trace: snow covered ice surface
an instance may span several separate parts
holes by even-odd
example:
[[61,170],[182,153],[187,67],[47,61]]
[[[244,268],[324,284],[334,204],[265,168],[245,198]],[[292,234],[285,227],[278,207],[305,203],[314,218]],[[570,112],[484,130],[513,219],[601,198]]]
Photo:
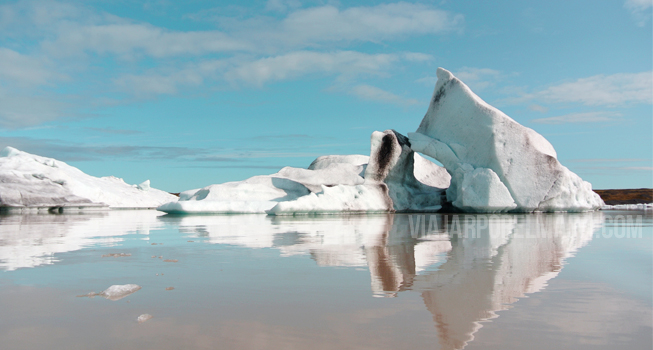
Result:
[[442,163],[452,176],[451,185],[447,190],[447,199],[457,209],[469,212],[497,212],[516,211],[521,212],[544,211],[585,211],[599,209],[604,203],[597,194],[592,191],[590,184],[560,164],[553,146],[542,136],[531,129],[521,125],[477,96],[462,82],[445,69],[438,68],[437,73],[438,78],[428,110],[416,132],[408,134],[412,149],[430,156]]
[[0,154],[0,207],[11,208],[19,210],[28,210],[42,208],[64,208],[64,210],[98,208],[153,208],[177,198],[173,195],[157,189],[151,188],[148,180],[138,185],[129,185],[121,179],[112,176],[97,178],[84,173],[80,170],[61,161],[23,152],[11,147],[6,147]]

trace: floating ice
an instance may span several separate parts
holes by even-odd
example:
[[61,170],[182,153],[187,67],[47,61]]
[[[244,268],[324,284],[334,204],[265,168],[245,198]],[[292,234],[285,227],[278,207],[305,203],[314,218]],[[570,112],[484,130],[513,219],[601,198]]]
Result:
[[132,294],[141,289],[140,285],[132,284],[128,284],[124,285],[113,285],[108,288],[104,291],[98,294],[107,299],[114,301],[121,299],[127,296]]
[[590,184],[560,164],[552,145],[542,136],[531,129],[521,125],[474,94],[464,83],[442,68],[437,69],[438,80],[429,108],[416,133],[408,133],[412,149],[432,157],[441,162],[452,176],[451,185],[446,192],[447,198],[458,209],[471,212],[540,211],[584,211],[599,209],[604,203],[597,194],[592,191]]
[[125,285],[113,285],[108,288],[102,292],[97,293],[93,292],[84,295],[80,295],[77,297],[91,297],[100,296],[110,300],[115,301],[123,298],[127,296],[132,294],[141,289],[140,285],[132,284],[127,284]]
[[6,147],[0,154],[0,207],[25,209],[34,208],[55,209],[62,208],[66,210],[76,208],[100,208],[104,207],[117,208],[153,208],[177,198],[166,192],[149,187],[149,180],[139,185],[132,186],[125,183],[122,179],[111,176],[99,178],[88,175],[78,169],[58,160],[38,156],[23,152],[11,147]]
[[149,314],[141,314],[137,319],[138,322],[141,323],[145,322],[153,318],[153,316]]

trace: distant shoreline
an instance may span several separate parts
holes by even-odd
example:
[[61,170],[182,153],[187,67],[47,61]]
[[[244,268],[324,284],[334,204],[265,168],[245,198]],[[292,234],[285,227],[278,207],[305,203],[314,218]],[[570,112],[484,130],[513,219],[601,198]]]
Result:
[[606,205],[631,204],[638,204],[653,203],[653,189],[647,188],[642,188],[638,189],[616,189],[594,190],[604,201]]

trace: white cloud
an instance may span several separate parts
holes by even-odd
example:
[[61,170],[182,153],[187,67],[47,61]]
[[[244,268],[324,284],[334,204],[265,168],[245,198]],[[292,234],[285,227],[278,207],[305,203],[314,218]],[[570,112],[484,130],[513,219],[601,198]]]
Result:
[[[158,58],[172,56],[196,56],[210,53],[242,51],[249,52],[277,52],[283,49],[315,48],[324,43],[360,41],[378,42],[412,35],[441,34],[462,29],[463,16],[424,5],[401,2],[367,7],[353,7],[341,10],[333,5],[294,10],[281,20],[265,17],[257,17],[245,20],[219,17],[227,31],[179,31],[169,30],[146,23],[139,23],[109,15],[86,15],[82,18],[83,11],[78,11],[76,20],[69,19],[47,24],[48,37],[52,38],[42,44],[48,52],[62,56],[78,55],[87,52],[116,55],[129,59],[141,54]],[[270,1],[268,5],[278,9],[297,7],[294,1]],[[46,25],[39,14],[33,9],[31,19],[37,25]],[[66,16],[73,16],[75,12],[68,8]],[[423,56],[413,56],[417,60],[429,59]]]
[[453,73],[455,76],[461,80],[473,90],[482,90],[488,87],[495,85],[495,83],[500,77],[500,73],[499,71],[487,68],[482,68],[464,67]]
[[298,0],[268,0],[266,4],[266,10],[268,11],[285,12],[289,9],[293,9],[297,8],[301,6],[301,2]]
[[[496,81],[501,78],[501,73],[495,69],[483,68],[463,67],[458,70],[453,72],[453,74],[467,85],[474,91],[480,91],[491,86],[494,86]],[[416,80],[416,82],[421,83],[427,86],[432,87],[437,83],[437,76],[427,76]]]
[[71,25],[62,27],[56,40],[44,43],[44,48],[50,52],[61,56],[76,55],[87,51],[116,54],[125,58],[130,58],[134,55],[140,53],[155,57],[162,57],[178,55],[183,56],[195,56],[210,53],[230,51],[244,51],[253,50],[253,46],[245,42],[231,38],[227,34],[217,31],[176,32],[167,30],[147,24],[118,23],[120,24],[113,24],[81,26]]
[[651,17],[651,9],[653,6],[653,0],[625,0],[624,6],[631,14],[637,25],[643,28]]
[[290,35],[292,40],[303,43],[308,43],[316,41],[348,41],[355,40],[375,42],[400,36],[422,34],[437,34],[460,30],[464,20],[463,16],[436,9],[426,5],[401,2],[368,7],[354,7],[342,10],[332,6],[324,6],[298,10],[289,14],[282,22],[281,29],[283,35]]
[[611,112],[603,111],[601,112],[594,112],[576,113],[568,114],[560,116],[553,117],[541,118],[531,120],[531,122],[543,124],[553,124],[576,123],[585,123],[608,122],[617,120],[623,115],[616,112]]
[[533,104],[528,107],[528,108],[533,111],[544,113],[548,112],[548,108],[545,107],[540,105],[534,104]]
[[[251,12],[230,16],[222,11],[202,10],[212,15],[199,18],[218,21],[219,30],[186,31],[166,28],[117,16],[94,8],[84,2],[65,2],[45,0],[18,0],[7,4],[0,4],[0,37],[19,48],[0,48],[0,90],[0,101],[0,127],[24,127],[68,116],[80,115],[78,111],[117,102],[108,98],[116,89],[138,97],[178,93],[184,89],[215,83],[243,83],[261,87],[265,83],[313,75],[334,77],[342,92],[365,98],[409,105],[413,101],[361,83],[364,77],[387,75],[401,63],[417,64],[433,60],[432,55],[412,52],[366,53],[345,49],[353,42],[367,42],[380,43],[414,36],[454,33],[463,28],[464,16],[426,5],[401,2],[381,5],[352,7],[327,5],[303,8],[298,0],[269,0],[267,10],[280,12],[271,16],[250,16]],[[77,96],[62,94],[55,91],[79,91]],[[75,80],[85,82],[82,90]]]
[[365,100],[376,101],[393,104],[407,105],[411,105],[418,104],[418,101],[415,99],[408,99],[389,92],[376,87],[364,84],[355,86],[351,89],[351,93],[356,96]]
[[327,53],[306,51],[298,51],[282,55],[264,58],[242,64],[226,73],[225,78],[231,81],[243,81],[258,86],[270,81],[292,79],[306,74],[317,73],[339,74],[340,76],[351,77],[362,74],[380,74],[393,63],[399,60],[398,55],[386,54],[368,54],[352,51],[340,51]]
[[604,163],[627,162],[651,162],[651,159],[633,158],[594,158],[590,159],[574,159],[568,160],[569,162],[590,163]]
[[579,103],[590,106],[621,106],[631,104],[653,104],[653,71],[637,73],[622,73],[610,75],[598,75],[552,86],[541,91],[529,94],[510,100],[510,102],[519,103],[530,100],[539,100],[550,103]]
[[28,95],[0,89],[0,127],[13,129],[32,126],[64,117],[70,115],[68,111],[71,105],[54,96],[35,94]]
[[0,47],[0,84],[10,82],[20,87],[45,85],[56,80],[66,79],[66,76],[58,73],[48,68],[43,60],[33,57],[21,54],[15,51],[6,48]]

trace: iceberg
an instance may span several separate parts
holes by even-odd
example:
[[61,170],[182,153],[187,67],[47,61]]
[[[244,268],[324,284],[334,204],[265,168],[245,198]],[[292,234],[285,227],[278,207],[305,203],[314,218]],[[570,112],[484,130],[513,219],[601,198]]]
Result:
[[[394,212],[435,212],[445,207],[452,211],[490,213],[517,212],[590,211],[599,209],[605,204],[588,183],[561,164],[553,147],[544,137],[533,130],[521,125],[477,96],[462,82],[445,69],[437,68],[438,78],[430,105],[418,129],[406,137],[394,130],[372,133],[370,156],[356,155],[334,155],[319,157],[306,169],[287,167],[275,174],[255,177],[243,181],[214,185],[182,193],[178,201],[165,204],[157,209],[170,213],[267,213],[271,215],[294,215],[326,213]],[[444,166],[439,166],[419,153],[432,158]]]
[[123,208],[154,208],[177,198],[173,195],[157,189],[151,188],[148,180],[138,185],[129,185],[119,178],[111,176],[99,178],[91,176],[59,160],[43,157],[20,151],[11,147],[7,147],[0,152],[0,208],[15,210],[27,210],[40,209],[57,210]]
[[428,110],[416,132],[407,134],[413,150],[429,156],[442,163],[452,177],[450,186],[446,192],[447,201],[460,211],[475,212],[591,211],[601,208],[604,204],[600,197],[592,191],[591,184],[583,180],[560,163],[553,147],[545,138],[533,130],[523,126],[480,98],[450,72],[438,67],[437,74],[438,79]]

